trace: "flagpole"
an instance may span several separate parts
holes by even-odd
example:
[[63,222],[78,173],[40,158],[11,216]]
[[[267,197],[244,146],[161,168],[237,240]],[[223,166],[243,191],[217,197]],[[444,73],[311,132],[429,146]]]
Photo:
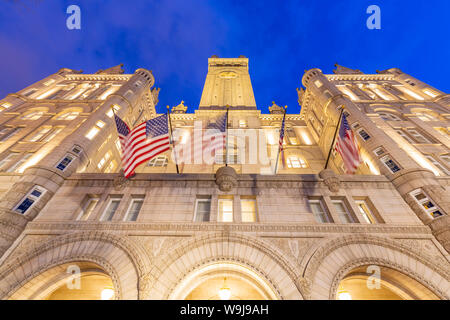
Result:
[[337,133],[340,127],[342,117],[344,109],[344,106],[342,106],[338,123],[336,127],[336,128],[330,149],[328,155],[325,166],[324,170],[325,168],[326,170],[330,159],[331,154],[336,138]]
[[226,161],[225,165],[228,166],[228,123],[229,109],[229,105],[225,106],[227,107],[226,118],[226,154],[225,157],[226,155],[225,163]]
[[168,104],[167,106],[167,113],[169,121],[170,133],[170,142],[171,142],[174,154],[174,158],[176,166],[177,174],[179,174],[179,169],[177,161],[176,156],[175,146],[172,138],[172,134],[173,134],[171,121],[170,112],[170,108]]
[[[280,152],[281,150],[281,146],[279,142],[279,146],[277,156],[275,168],[275,174],[277,174],[277,170],[278,166]],[[283,128],[283,122],[285,121],[286,113],[287,106],[285,106],[284,111],[283,119],[281,124],[280,131],[280,137],[281,135],[281,131]]]

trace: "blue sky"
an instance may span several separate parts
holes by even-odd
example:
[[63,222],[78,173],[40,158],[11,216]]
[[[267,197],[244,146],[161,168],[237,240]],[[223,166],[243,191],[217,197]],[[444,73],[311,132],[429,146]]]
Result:
[[[207,70],[207,58],[214,54],[224,58],[244,55],[250,59],[250,73],[258,107],[265,112],[273,99],[281,105],[288,105],[290,114],[299,112],[296,90],[300,85],[304,70],[314,67],[322,69],[324,73],[331,73],[335,62],[370,74],[393,66],[445,92],[450,92],[448,76],[450,72],[450,24],[448,17],[450,10],[450,1],[426,0],[334,0],[230,1],[226,0],[114,1],[73,0],[69,1],[34,0],[3,0],[0,4],[0,97],[16,91],[65,67],[90,73],[124,62],[125,73],[133,73],[139,66],[152,70],[156,80],[156,87],[161,87],[158,111],[164,111],[166,105],[173,106],[184,100],[191,113],[198,106]],[[81,30],[67,30],[66,25],[66,7],[75,3],[81,7]],[[377,4],[381,9],[381,30],[370,30],[366,28],[367,6]]]

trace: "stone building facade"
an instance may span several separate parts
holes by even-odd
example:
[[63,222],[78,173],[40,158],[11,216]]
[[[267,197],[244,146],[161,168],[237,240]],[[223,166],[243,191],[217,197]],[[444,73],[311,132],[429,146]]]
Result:
[[[208,60],[208,71],[200,103],[194,113],[188,113],[183,101],[171,110],[173,138],[184,149],[160,155],[138,168],[135,176],[127,180],[120,171],[121,153],[113,117],[114,112],[132,126],[156,116],[159,89],[154,88],[155,79],[151,71],[139,69],[133,74],[124,74],[121,65],[89,74],[65,68],[0,101],[0,299],[220,299],[226,293],[233,299],[450,299],[450,96],[395,68],[370,74],[336,65],[335,74],[323,74],[318,68],[306,71],[302,79],[303,89],[297,89],[301,114],[287,114],[283,157],[277,158],[279,130],[285,110],[274,102],[266,115],[257,108],[249,74],[248,58],[221,58],[214,56]],[[355,175],[346,175],[339,153],[332,152],[328,168],[324,168],[341,112],[345,112],[358,140],[363,161]],[[196,132],[228,109],[229,146],[209,163],[193,155]]]

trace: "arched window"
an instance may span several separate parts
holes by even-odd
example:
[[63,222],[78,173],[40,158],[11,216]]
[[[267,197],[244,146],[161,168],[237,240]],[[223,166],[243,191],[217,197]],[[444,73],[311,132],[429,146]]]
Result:
[[298,156],[295,155],[287,157],[287,160],[286,160],[288,168],[307,168],[308,166],[306,161],[302,158]]
[[73,119],[77,118],[80,113],[79,111],[71,111],[67,112],[64,112],[58,115],[55,119],[56,120],[75,120]]
[[21,117],[23,118],[20,119],[27,120],[36,120],[40,118],[44,113],[43,111],[36,111],[29,113]]
[[401,121],[401,118],[394,114],[387,112],[378,112],[378,113],[383,120],[388,121]]
[[424,112],[416,112],[415,114],[420,120],[425,121],[438,121],[438,119],[432,115],[428,113]]

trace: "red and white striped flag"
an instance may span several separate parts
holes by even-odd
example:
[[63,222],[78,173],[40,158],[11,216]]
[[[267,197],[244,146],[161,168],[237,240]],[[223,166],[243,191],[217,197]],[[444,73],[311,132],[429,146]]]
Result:
[[341,156],[343,160],[346,169],[346,173],[350,174],[354,174],[362,161],[359,150],[359,147],[353,132],[350,128],[344,113],[342,116],[341,124],[339,129],[339,133],[335,147],[335,149]]
[[137,166],[170,149],[170,145],[167,113],[140,124],[130,131],[129,127],[115,114],[115,120],[122,149],[122,164],[125,177],[128,178],[135,173],[134,171]]

